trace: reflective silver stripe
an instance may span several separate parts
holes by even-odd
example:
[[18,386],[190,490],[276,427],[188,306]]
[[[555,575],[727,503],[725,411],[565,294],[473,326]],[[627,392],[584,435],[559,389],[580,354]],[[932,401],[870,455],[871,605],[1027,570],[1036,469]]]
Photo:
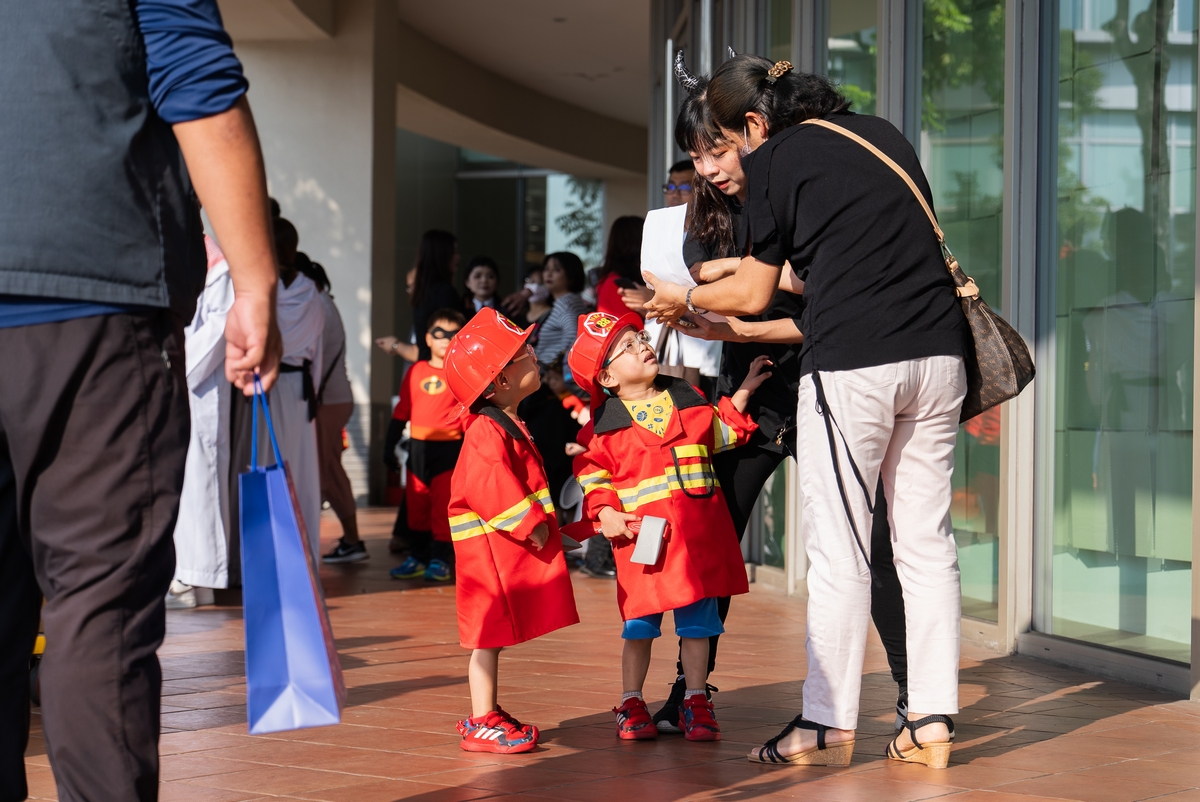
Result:
[[486,523],[480,519],[475,519],[477,520],[463,522],[456,525],[451,525],[451,534],[459,533],[479,527],[487,528]]
[[508,531],[518,526],[528,514],[531,508],[527,506],[524,510],[506,519],[495,521],[492,524],[494,528]]

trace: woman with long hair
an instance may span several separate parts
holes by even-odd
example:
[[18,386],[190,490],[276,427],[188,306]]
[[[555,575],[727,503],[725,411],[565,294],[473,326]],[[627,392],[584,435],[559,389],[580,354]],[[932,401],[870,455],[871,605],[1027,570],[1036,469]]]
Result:
[[599,275],[599,282],[596,288],[596,310],[618,316],[628,311],[620,293],[621,288],[631,289],[635,286],[644,286],[640,270],[642,238],[644,218],[636,216],[624,216],[616,219],[611,226],[604,259]]
[[[964,360],[970,334],[931,225],[908,185],[868,149],[842,132],[854,133],[906,170],[931,207],[932,195],[913,146],[886,120],[849,112],[849,102],[824,77],[795,72],[789,63],[739,55],[722,65],[711,78],[705,99],[710,131],[746,154],[748,249],[734,275],[690,289],[650,279],[657,295],[646,305],[653,315],[673,321],[694,310],[711,310],[728,316],[766,311],[787,263],[805,283],[796,447],[808,456],[799,466],[799,488],[804,510],[801,534],[809,557],[808,656],[803,712],[784,731],[748,756],[756,762],[848,765],[854,744],[873,580],[868,539],[876,483],[882,475],[893,535],[894,560],[902,585],[907,628],[909,710],[904,728],[888,748],[889,758],[942,768],[947,765],[957,709],[961,595],[955,543],[949,515],[954,446],[966,383]],[[803,124],[812,119],[835,128]]]
[[463,300],[451,284],[458,267],[459,257],[455,235],[437,229],[424,232],[418,248],[414,280],[410,294],[413,319],[412,332],[405,343],[393,336],[379,337],[375,342],[380,348],[409,362],[430,358],[429,350],[424,341],[424,333],[428,327],[430,315],[442,308],[458,309]]

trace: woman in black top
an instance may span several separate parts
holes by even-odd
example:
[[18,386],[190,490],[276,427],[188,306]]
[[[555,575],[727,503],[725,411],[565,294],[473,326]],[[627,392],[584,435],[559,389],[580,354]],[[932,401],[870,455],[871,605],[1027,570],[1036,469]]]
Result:
[[[747,410],[759,427],[746,445],[714,456],[713,463],[740,540],[764,485],[787,456],[795,457],[795,416],[800,378],[799,355],[803,337],[797,325],[804,307],[803,288],[789,268],[764,315],[729,319],[729,323],[711,323],[697,316],[698,329],[675,325],[681,333],[724,342],[717,396],[730,396],[745,378],[754,359],[763,354],[771,358],[771,375],[756,391]],[[702,281],[712,281],[736,271],[738,244],[745,241],[743,205],[746,195],[746,180],[735,146],[707,131],[704,99],[707,80],[688,74],[680,56],[676,61],[676,76],[688,94],[677,118],[675,136],[678,146],[690,155],[696,168],[687,235],[683,248],[685,262]],[[885,505],[879,489],[872,531],[872,566],[884,585],[872,595],[872,616],[884,644],[892,674],[899,687],[898,714],[901,720],[906,712],[906,660],[903,598],[894,567]],[[672,730],[687,684],[677,680],[667,704],[653,717],[660,729]],[[710,639],[709,674],[713,672],[719,635]],[[728,614],[729,598],[719,599],[718,611],[723,622]]]
[[413,311],[413,327],[408,342],[403,342],[392,336],[377,338],[376,344],[389,353],[399,356],[409,362],[430,359],[430,354],[422,333],[427,330],[430,316],[439,309],[459,309],[462,305],[462,298],[454,288],[452,282],[458,267],[459,257],[455,235],[438,229],[424,232],[418,249],[415,276],[410,301]]
[[800,354],[800,401],[797,414],[798,446],[815,454],[824,446],[829,460],[807,459],[799,466],[804,539],[810,559],[805,713],[749,758],[757,762],[848,765],[853,746],[871,590],[871,568],[863,531],[870,523],[874,483],[882,476],[891,517],[896,566],[902,582],[908,633],[910,720],[889,749],[890,758],[945,767],[954,725],[946,714],[957,712],[958,639],[961,593],[949,512],[955,436],[965,385],[966,323],[928,219],[906,184],[870,150],[834,130],[799,123],[816,118],[857,134],[904,168],[932,206],[931,194],[912,146],[886,120],[849,113],[849,103],[823,77],[793,73],[790,64],[741,55],[721,65],[707,88],[706,107],[716,133],[752,156],[746,163],[749,254],[730,278],[690,290],[649,279],[657,294],[646,307],[661,318],[677,319],[690,310],[708,309],[727,315],[762,312],[769,306],[783,268],[788,262],[805,283],[806,306],[799,326],[807,335]]

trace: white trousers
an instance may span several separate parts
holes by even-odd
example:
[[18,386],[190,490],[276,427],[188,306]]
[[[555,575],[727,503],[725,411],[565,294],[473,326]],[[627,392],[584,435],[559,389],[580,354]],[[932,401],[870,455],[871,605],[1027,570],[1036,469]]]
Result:
[[872,587],[864,550],[869,556],[871,521],[867,498],[852,471],[846,449],[852,453],[873,504],[878,477],[882,474],[892,533],[895,564],[903,590],[907,631],[909,710],[924,714],[958,713],[958,675],[961,603],[957,552],[950,521],[951,483],[959,413],[967,385],[962,358],[943,355],[860,369],[819,373],[834,422],[834,436],[844,486],[861,542],[856,544],[837,483],[824,417],[818,410],[816,389],[811,374],[801,380],[798,413],[799,488],[802,507],[802,535],[809,561],[807,635],[808,674],[803,690],[804,718],[839,729],[856,729]]

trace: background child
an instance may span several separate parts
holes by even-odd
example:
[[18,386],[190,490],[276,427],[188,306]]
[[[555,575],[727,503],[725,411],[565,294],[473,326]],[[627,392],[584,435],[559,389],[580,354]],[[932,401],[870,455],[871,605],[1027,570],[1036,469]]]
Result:
[[484,308],[466,325],[451,344],[446,359],[446,373],[453,394],[476,415],[467,430],[458,466],[453,473],[450,507],[450,525],[458,563],[457,608],[461,644],[472,651],[469,674],[473,715],[458,724],[463,750],[507,753],[526,752],[537,746],[538,728],[520,724],[500,708],[497,698],[499,652],[504,647],[515,645],[579,621],[550,492],[539,454],[517,412],[518,403],[540,387],[538,367],[525,332],[492,309]]
[[465,322],[464,314],[455,310],[441,309],[432,314],[425,340],[432,357],[414,363],[406,374],[385,442],[384,459],[393,470],[399,470],[394,451],[407,421],[410,425],[405,504],[401,514],[406,516],[411,554],[389,574],[396,579],[424,578],[429,581],[444,582],[450,580],[453,555],[448,511],[451,477],[462,447],[464,419],[459,417],[459,407],[446,379],[444,360],[451,340]]
[[496,308],[495,294],[499,279],[499,269],[494,260],[487,256],[477,256],[468,263],[465,280],[466,289],[463,297],[464,311],[468,319],[472,317],[481,309],[485,307]]
[[[739,390],[715,410],[693,386],[682,380],[659,375],[658,364],[639,317],[630,313],[619,318],[599,312],[580,317],[578,337],[568,358],[577,382],[592,394],[595,415],[580,439],[588,450],[574,459],[575,474],[585,493],[584,517],[601,523],[603,535],[612,542],[617,571],[618,602],[624,622],[622,670],[624,690],[621,706],[615,708],[618,736],[623,739],[648,739],[658,734],[642,696],[653,640],[661,635],[662,613],[672,610],[676,632],[682,639],[682,663],[687,685],[679,726],[689,740],[719,740],[721,734],[706,693],[709,637],[724,632],[717,610],[717,598],[749,592],[735,529],[711,466],[712,455],[745,442],[757,426],[743,413],[751,394],[766,377],[766,358],[756,360]],[[635,536],[628,525],[646,516],[665,518],[668,526],[663,551],[654,567],[630,562]]]

